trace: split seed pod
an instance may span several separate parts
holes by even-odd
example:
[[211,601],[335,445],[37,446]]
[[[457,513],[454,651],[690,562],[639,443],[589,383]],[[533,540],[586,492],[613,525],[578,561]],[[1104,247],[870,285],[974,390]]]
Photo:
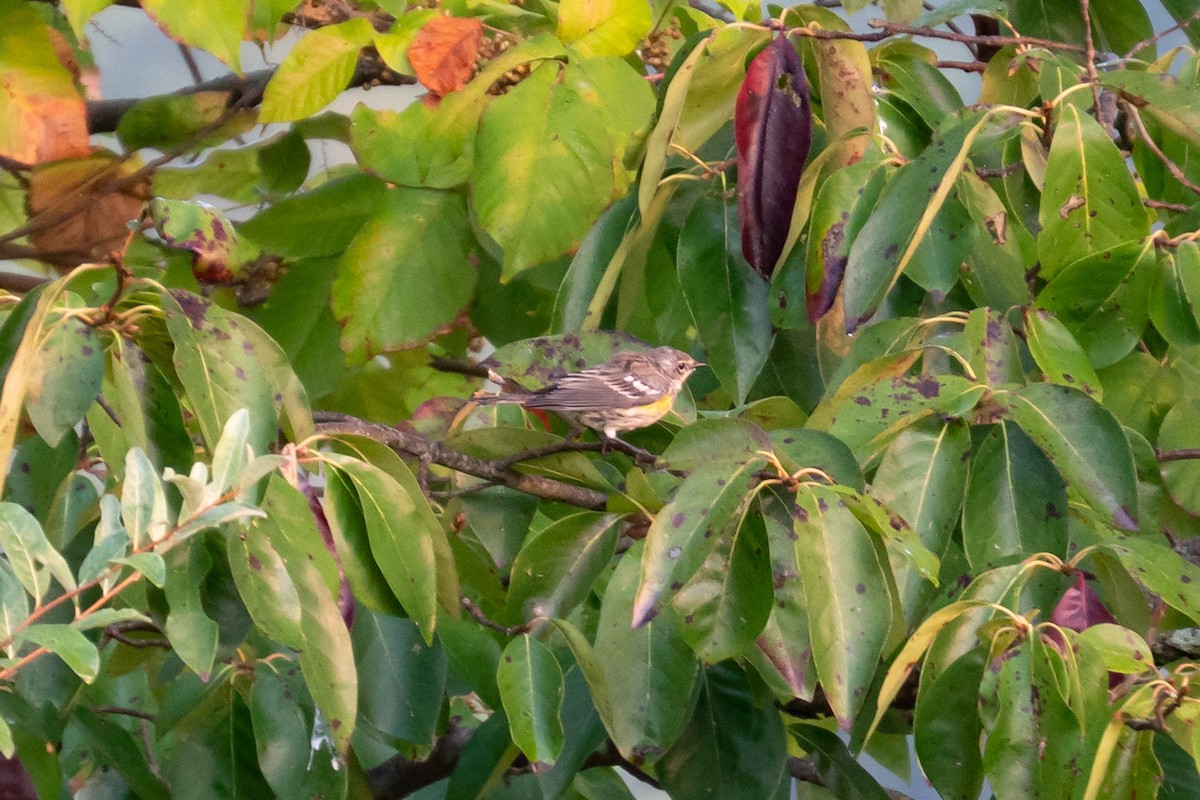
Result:
[[811,144],[812,124],[809,89],[800,58],[791,42],[781,35],[752,60],[740,89],[735,108],[735,140],[738,156],[738,194],[743,253],[748,263],[765,279],[769,279],[783,250],[791,220],[797,189]]

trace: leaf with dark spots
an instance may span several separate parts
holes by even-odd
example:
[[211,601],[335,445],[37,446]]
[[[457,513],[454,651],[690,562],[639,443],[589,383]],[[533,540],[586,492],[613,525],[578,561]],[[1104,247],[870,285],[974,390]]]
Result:
[[[671,502],[656,515],[648,531],[642,556],[641,578],[633,607],[633,627],[639,627],[653,618],[664,595],[674,583],[684,583],[694,575],[715,547],[717,538],[710,533],[715,530],[724,530],[726,525],[753,496],[750,490],[755,475],[767,462],[761,455],[736,466],[722,461],[696,467],[680,486]],[[714,487],[717,476],[727,481],[723,487]]]
[[1075,584],[1064,592],[1052,612],[1051,619],[1058,626],[1079,632],[1095,625],[1108,623],[1116,624],[1117,620],[1087,583],[1083,572],[1078,572]]
[[808,85],[800,59],[794,47],[786,37],[779,37],[756,56],[749,66],[736,101],[734,122],[738,161],[738,194],[743,253],[748,263],[765,279],[769,279],[782,253],[790,225],[797,190],[812,139],[812,120]]
[[154,198],[148,206],[148,212],[157,232],[168,247],[190,251],[193,256],[193,273],[200,282],[227,283],[236,277],[231,257],[238,239],[232,224],[219,209],[199,201],[185,201]]
[[861,161],[834,172],[824,179],[814,199],[810,219],[806,258],[807,268],[805,277],[806,309],[809,321],[814,323],[832,308],[843,278],[851,245],[868,218],[890,173],[890,169],[880,169],[882,157],[878,150],[867,150]]

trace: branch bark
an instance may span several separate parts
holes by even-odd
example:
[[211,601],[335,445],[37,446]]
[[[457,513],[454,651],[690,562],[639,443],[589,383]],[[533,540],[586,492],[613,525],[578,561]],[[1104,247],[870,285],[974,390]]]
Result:
[[520,473],[505,466],[502,462],[483,460],[448,448],[417,433],[338,414],[319,414],[318,419],[318,431],[325,434],[341,434],[360,435],[380,441],[398,452],[532,495],[590,510],[605,510],[609,498],[605,493],[539,476]]

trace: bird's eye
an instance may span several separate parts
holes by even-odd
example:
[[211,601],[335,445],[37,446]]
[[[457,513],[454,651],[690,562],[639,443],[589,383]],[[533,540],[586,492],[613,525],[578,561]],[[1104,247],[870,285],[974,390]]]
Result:
[[678,361],[677,365],[677,369],[681,372],[685,372],[687,369],[687,364]]

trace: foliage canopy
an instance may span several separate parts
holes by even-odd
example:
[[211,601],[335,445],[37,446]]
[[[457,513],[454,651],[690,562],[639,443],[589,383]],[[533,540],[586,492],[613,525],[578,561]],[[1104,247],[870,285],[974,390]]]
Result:
[[[676,797],[884,797],[855,756],[865,751],[907,781],[911,739],[921,771],[941,798],[1054,798],[1200,797],[1200,701],[1189,695],[1200,598],[1200,242],[1200,7],[1192,0],[1156,4],[1111,0],[880,0],[879,19],[859,24],[865,0],[778,8],[655,0],[476,2],[183,0],[21,2],[0,0],[0,258],[41,270],[0,272],[0,464],[0,751],[16,797],[628,798],[618,767]],[[489,374],[529,389],[646,343],[673,345],[706,361],[666,421],[602,447],[554,417],[469,402]],[[144,12],[181,45],[215,56],[230,74],[165,95],[125,101],[90,98],[93,17]],[[347,114],[323,109],[350,88],[421,84],[417,102],[363,102]],[[275,68],[243,73],[243,57],[294,29],[306,29]],[[313,151],[346,144],[347,163],[314,166]],[[975,76],[979,94],[965,102],[953,73]]]

